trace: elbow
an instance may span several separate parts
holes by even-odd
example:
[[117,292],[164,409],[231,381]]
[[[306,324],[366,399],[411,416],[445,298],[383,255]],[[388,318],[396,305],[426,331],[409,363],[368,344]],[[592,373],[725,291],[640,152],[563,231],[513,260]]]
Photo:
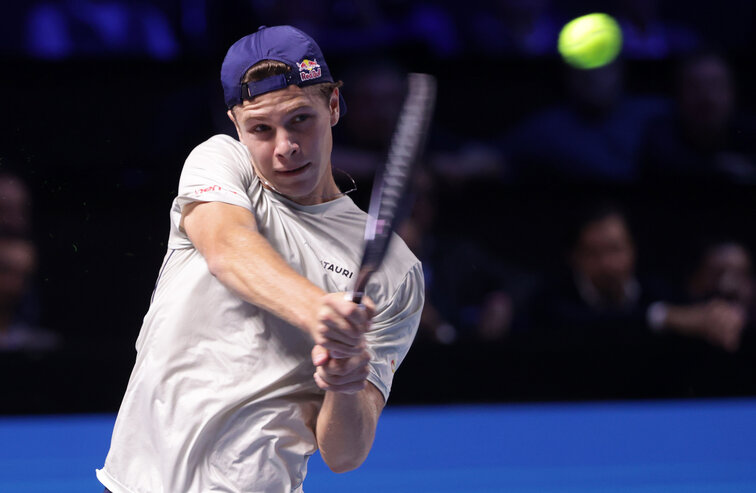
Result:
[[323,460],[331,471],[340,474],[354,470],[361,466],[367,457],[367,453],[361,454],[349,453],[335,454],[325,454],[321,449],[320,454],[323,458]]
[[217,252],[212,252],[214,253],[204,256],[208,267],[209,272],[215,277],[221,280],[229,269],[229,266],[225,259],[227,257],[222,254]]
[[324,461],[331,471],[338,474],[349,472],[355,470],[361,466],[365,459],[364,457],[345,456],[336,459],[323,457]]

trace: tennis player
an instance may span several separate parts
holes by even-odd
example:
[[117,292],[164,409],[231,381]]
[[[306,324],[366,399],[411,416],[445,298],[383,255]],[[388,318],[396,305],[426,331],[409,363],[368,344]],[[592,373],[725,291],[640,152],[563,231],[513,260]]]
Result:
[[400,239],[394,238],[382,268],[371,278],[362,307],[352,303],[345,294],[353,286],[362,253],[366,215],[335,185],[331,165],[332,128],[345,112],[344,100],[316,43],[306,34],[290,26],[265,27],[233,44],[222,63],[221,78],[229,116],[236,126],[239,140],[219,134],[196,147],[186,159],[170,214],[170,234],[167,252],[136,344],[137,358],[114,428],[109,453],[96,477],[113,493],[301,492],[309,457],[318,450],[333,472],[353,470],[363,462],[371,448],[378,419],[390,390],[394,372],[406,355],[418,327],[424,292],[421,265]]

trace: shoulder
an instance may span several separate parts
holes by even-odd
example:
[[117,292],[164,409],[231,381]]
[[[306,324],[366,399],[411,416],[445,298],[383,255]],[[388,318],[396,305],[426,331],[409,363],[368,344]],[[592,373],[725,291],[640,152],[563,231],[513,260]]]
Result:
[[187,160],[198,159],[209,156],[218,157],[224,157],[248,161],[250,158],[249,152],[242,143],[228,135],[224,134],[217,134],[198,145],[191,151]]
[[253,170],[251,155],[245,146],[237,140],[227,135],[218,134],[212,137],[198,145],[191,151],[184,164],[182,175],[182,180],[193,182],[199,180],[198,185],[205,181],[209,185],[216,184],[215,181],[220,180],[220,182],[235,183],[240,180],[246,189],[255,177]]
[[375,293],[374,300],[380,300],[390,303],[394,303],[399,299],[405,299],[413,296],[422,301],[424,293],[424,278],[422,264],[401,238],[394,232],[385,258],[381,267],[374,277],[381,287],[377,289],[380,293]]
[[395,263],[400,266],[400,270],[409,271],[413,268],[416,268],[421,265],[419,260],[406,244],[402,238],[396,233],[392,233],[392,238],[390,247],[388,253],[389,261]]

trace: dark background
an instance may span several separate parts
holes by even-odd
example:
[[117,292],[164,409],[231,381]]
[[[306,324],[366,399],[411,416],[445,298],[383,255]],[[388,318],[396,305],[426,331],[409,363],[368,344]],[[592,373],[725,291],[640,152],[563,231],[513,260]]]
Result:
[[[35,53],[28,38],[43,35],[28,26],[35,7],[52,5],[73,13],[89,2],[33,2],[0,8],[2,34],[0,56],[0,168],[19,174],[27,183],[33,195],[33,234],[40,260],[30,291],[38,301],[38,324],[61,335],[61,345],[53,351],[0,351],[0,413],[100,412],[117,410],[135,356],[134,345],[166,247],[169,213],[183,161],[192,148],[216,132],[228,131],[218,76],[226,47],[261,24],[278,24],[279,17],[266,18],[265,3],[166,1],[135,2],[136,16],[158,11],[173,33],[175,49],[159,56],[137,42],[116,48],[99,47],[88,37],[69,52],[55,55]],[[755,394],[754,367],[751,353],[730,354],[696,341],[681,341],[660,337],[634,345],[602,340],[579,345],[536,336],[524,330],[492,343],[465,336],[449,346],[419,339],[396,377],[392,403],[695,397]],[[700,183],[677,186],[610,180],[564,181],[545,174],[534,182],[469,174],[461,181],[439,172],[436,231],[438,237],[465,237],[493,251],[500,260],[538,278],[562,266],[564,223],[572,209],[599,198],[612,198],[628,211],[639,249],[639,269],[679,283],[691,244],[703,235],[722,233],[738,237],[752,250],[756,245],[752,211],[756,205],[753,183]],[[329,36],[321,45],[333,74],[354,74],[354,67],[369,67],[372,56],[391,61],[405,70],[433,72],[439,79],[439,100],[426,166],[433,167],[433,155],[451,154],[476,143],[496,152],[503,135],[528,116],[563,99],[564,65],[555,51],[538,55],[505,50],[487,54],[466,41],[474,14],[492,8],[488,1],[419,3],[396,1],[367,3],[382,14],[380,22],[396,27],[384,40],[360,47],[348,44],[350,29],[361,29],[348,16],[350,2],[314,2],[329,13],[314,19]],[[754,8],[751,2],[729,0],[714,2],[658,1],[663,22],[683,24],[728,56],[737,85],[740,112],[754,113]],[[675,54],[632,58],[622,54],[627,92],[672,98]],[[550,7],[559,22],[593,11],[611,11],[612,2],[569,1]],[[448,32],[429,37],[411,35],[441,12],[458,40],[451,48],[433,44]],[[361,177],[354,198],[364,209],[370,188],[369,178]],[[486,269],[476,258],[459,258],[460,269]],[[344,95],[350,103],[350,79],[345,77]],[[290,2],[304,10],[305,2]]]

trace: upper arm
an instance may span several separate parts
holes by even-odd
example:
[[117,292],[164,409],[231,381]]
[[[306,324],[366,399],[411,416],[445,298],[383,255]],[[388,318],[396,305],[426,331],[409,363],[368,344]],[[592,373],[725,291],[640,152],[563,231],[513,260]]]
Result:
[[417,261],[407,273],[392,295],[372,321],[372,328],[364,335],[372,356],[369,366],[370,372],[368,379],[388,398],[395,372],[401,364],[409,350],[418,328],[424,302],[424,283],[421,264]]
[[208,237],[212,238],[222,232],[230,225],[237,225],[256,230],[253,213],[254,205],[250,197],[258,185],[249,156],[243,145],[227,136],[216,136],[195,147],[187,158],[181,173],[176,200],[180,217],[172,216],[180,233],[184,233],[194,245],[204,254],[202,246],[210,242],[204,240]]
[[243,232],[257,232],[257,223],[252,212],[242,207],[221,202],[192,202],[183,207],[180,225],[185,231],[190,240],[198,250],[209,262],[217,255],[222,255],[223,249],[233,243],[233,237]]

